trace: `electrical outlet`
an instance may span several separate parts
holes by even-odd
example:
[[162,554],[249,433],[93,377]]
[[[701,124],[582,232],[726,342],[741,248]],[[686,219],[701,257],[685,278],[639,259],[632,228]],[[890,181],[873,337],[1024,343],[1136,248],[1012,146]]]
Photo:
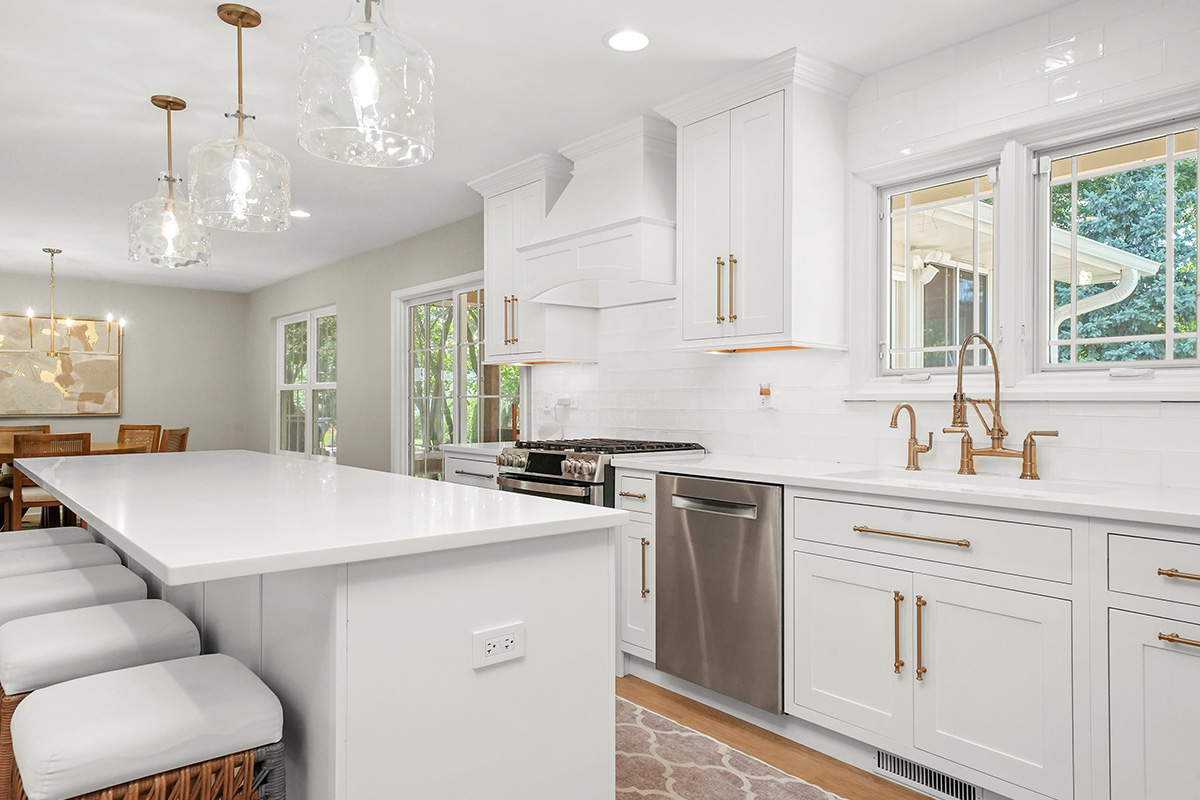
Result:
[[559,397],[556,403],[559,407],[573,407],[577,406],[577,398],[573,397]]
[[525,653],[525,630],[523,621],[472,633],[472,665],[475,670],[523,657]]

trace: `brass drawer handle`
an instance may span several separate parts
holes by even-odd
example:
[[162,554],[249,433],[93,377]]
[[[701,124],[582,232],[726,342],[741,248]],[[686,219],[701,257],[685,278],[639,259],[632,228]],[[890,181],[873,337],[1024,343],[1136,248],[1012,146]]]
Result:
[[623,497],[632,498],[640,500],[647,500],[647,494],[643,494],[621,491],[618,496]]
[[1182,572],[1173,568],[1165,569],[1159,567],[1157,574],[1164,577],[1196,581],[1200,581],[1200,575]]
[[956,540],[934,537],[930,537],[875,529],[864,526],[854,526],[853,531],[860,533],[888,536],[920,541],[951,545],[965,548],[969,548],[971,544],[969,540],[963,539]]
[[716,319],[719,325],[726,320],[722,313],[723,308],[722,291],[722,269],[725,265],[724,260],[718,256],[716,260],[717,269],[716,280],[717,314]]
[[901,658],[900,623],[901,609],[901,605],[904,599],[904,595],[898,591],[894,591],[894,612],[895,624],[894,649],[895,653],[894,668],[895,674],[901,674],[904,662]]
[[641,596],[644,600],[651,592],[647,585],[647,549],[650,544],[649,540],[645,538],[641,538],[641,559],[642,581]]
[[916,625],[917,653],[917,666],[915,672],[917,681],[922,681],[927,670],[923,663],[923,608],[927,605],[927,601],[921,596],[916,596],[916,603],[917,612]]
[[1158,639],[1167,642],[1186,645],[1193,647],[1200,648],[1200,641],[1184,638],[1175,633],[1167,634],[1160,633],[1158,635]]

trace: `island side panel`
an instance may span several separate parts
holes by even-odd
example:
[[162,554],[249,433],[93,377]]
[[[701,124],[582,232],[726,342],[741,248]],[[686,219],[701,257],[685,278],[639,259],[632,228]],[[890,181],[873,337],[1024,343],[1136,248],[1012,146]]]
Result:
[[284,709],[287,793],[289,800],[341,800],[345,799],[344,751],[345,733],[346,565],[342,565],[262,575],[262,678],[278,696]]
[[[611,577],[610,531],[601,530],[348,565],[347,798],[485,798],[492,800],[611,800],[615,784],[614,753],[615,721],[612,667],[616,648],[611,631],[615,595]],[[472,666],[472,632],[524,622],[527,653],[521,658],[475,670]]]

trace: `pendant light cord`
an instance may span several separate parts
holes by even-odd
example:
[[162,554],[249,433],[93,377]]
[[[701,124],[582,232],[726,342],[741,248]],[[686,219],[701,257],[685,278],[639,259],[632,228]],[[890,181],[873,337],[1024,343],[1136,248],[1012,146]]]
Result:
[[173,176],[173,161],[172,138],[172,112],[169,106],[166,110],[167,140],[167,148],[168,180],[170,181]]
[[242,35],[243,25],[240,16],[237,22],[237,63],[238,85],[238,139],[244,138],[244,117],[243,68]]

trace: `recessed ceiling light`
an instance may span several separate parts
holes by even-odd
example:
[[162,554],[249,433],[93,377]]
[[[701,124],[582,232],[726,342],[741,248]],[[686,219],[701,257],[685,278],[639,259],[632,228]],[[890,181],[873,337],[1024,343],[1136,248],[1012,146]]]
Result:
[[606,35],[603,40],[609,47],[622,52],[632,52],[641,50],[647,47],[650,42],[649,37],[639,31],[627,29],[612,32]]
[[304,211],[299,209],[290,211],[290,215],[295,218],[307,218],[311,216],[310,212]]

